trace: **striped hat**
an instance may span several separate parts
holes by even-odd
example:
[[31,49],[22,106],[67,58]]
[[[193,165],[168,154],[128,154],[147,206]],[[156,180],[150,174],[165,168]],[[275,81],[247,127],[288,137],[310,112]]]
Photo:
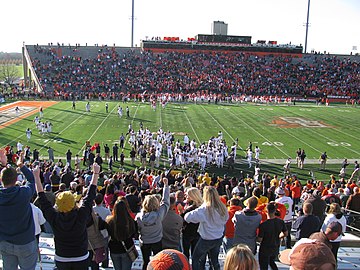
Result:
[[187,258],[184,254],[176,250],[172,249],[165,249],[155,255],[148,265],[146,270],[191,270],[191,267]]

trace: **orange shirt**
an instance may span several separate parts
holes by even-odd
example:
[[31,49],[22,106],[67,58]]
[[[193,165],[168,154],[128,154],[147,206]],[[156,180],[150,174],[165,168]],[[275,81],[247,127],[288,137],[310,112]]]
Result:
[[296,198],[300,198],[301,196],[301,188],[302,187],[295,185],[290,188],[290,189],[292,193],[292,197],[293,199]]
[[330,189],[326,188],[322,191],[321,197],[322,195],[322,197],[328,195],[328,190]]
[[232,221],[233,215],[234,217],[235,212],[243,210],[241,206],[238,206],[232,205],[228,211],[229,215],[229,218],[226,224],[225,235],[228,238],[233,238],[234,236],[234,230],[235,232],[234,223]]

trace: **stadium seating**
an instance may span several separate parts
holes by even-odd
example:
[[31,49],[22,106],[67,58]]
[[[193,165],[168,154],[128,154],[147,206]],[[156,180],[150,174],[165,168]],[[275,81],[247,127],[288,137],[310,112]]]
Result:
[[162,54],[155,54],[135,49],[114,47],[82,46],[73,47],[65,46],[34,46],[28,45],[27,48],[38,76],[46,92],[122,92],[141,93],[145,90],[158,93],[175,92],[192,93],[200,90],[231,94],[272,95],[322,98],[329,95],[334,96],[346,96],[350,98],[358,98],[358,91],[360,67],[359,58],[348,58],[325,55],[305,55],[302,59],[285,57],[262,57],[250,56],[239,53],[228,54],[224,53],[197,53],[187,54],[171,52]]

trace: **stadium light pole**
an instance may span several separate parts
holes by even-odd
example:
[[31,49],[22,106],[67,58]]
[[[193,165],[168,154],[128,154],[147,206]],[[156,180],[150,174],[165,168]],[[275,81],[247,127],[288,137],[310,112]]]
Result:
[[134,0],[132,0],[132,10],[131,23],[132,27],[131,25],[131,46],[133,49],[134,35]]
[[306,30],[305,43],[305,48],[304,53],[307,53],[307,44],[308,34],[309,20],[310,4],[310,0],[308,0],[308,4],[307,15]]

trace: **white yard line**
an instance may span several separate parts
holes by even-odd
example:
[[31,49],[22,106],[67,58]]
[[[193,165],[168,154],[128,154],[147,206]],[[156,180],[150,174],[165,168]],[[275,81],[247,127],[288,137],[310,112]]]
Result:
[[[338,142],[330,138],[315,131],[314,133],[318,134],[317,135],[322,137],[328,140],[328,142],[334,142],[334,143]],[[344,145],[340,145],[340,146],[345,148],[350,151],[358,155],[360,155],[360,152],[356,151],[349,147]],[[344,133],[344,134],[349,135],[345,133]],[[344,132],[340,132],[342,133]]]
[[2,146],[0,147],[2,148],[8,145],[11,145],[11,143],[16,142],[18,142],[18,139],[22,138],[24,135],[23,133],[22,135],[20,135],[11,141],[6,144],[5,144]]
[[[103,120],[100,124],[95,130],[87,141],[91,141],[91,140],[94,136],[96,133],[107,119],[113,112],[118,106],[119,104],[118,102],[116,106],[114,106],[114,107]],[[80,150],[79,150],[77,154],[80,155],[80,154],[85,147],[85,143]]]
[[200,105],[203,110],[218,124],[221,128],[232,140],[233,141],[235,142],[236,141],[227,131],[212,115],[202,106],[204,105]]
[[[318,149],[315,148],[311,145],[307,143],[301,139],[287,131],[286,129],[279,127],[277,128],[279,128],[286,133],[297,140],[311,148],[316,151],[320,153],[324,153]],[[250,111],[244,107],[243,107],[247,112],[248,110],[248,113],[252,114],[259,118],[264,119],[264,118],[260,116],[260,115]]]
[[[263,138],[267,141],[271,142],[270,141],[272,140],[270,140],[263,135],[250,125],[247,123],[242,119],[235,114],[230,110],[227,111],[229,112],[244,124],[252,130],[257,134]],[[285,152],[280,148],[277,146],[275,145],[273,146],[287,157],[288,157],[292,156],[290,155]]]
[[[348,113],[344,111],[347,110],[349,110],[349,112],[351,108],[342,108],[341,106],[339,110],[339,107],[325,107],[328,109],[333,108],[338,110],[334,114],[332,110],[329,110],[331,115],[333,115],[332,121],[343,124],[341,121],[336,121],[336,118],[339,113],[343,114]],[[353,121],[346,121],[346,124],[350,126],[354,129],[356,129],[360,131],[360,127],[358,127],[355,123],[355,126]],[[348,136],[355,138],[353,139],[358,139],[358,137],[354,136],[353,136],[349,134]]]
[[159,115],[160,123],[160,124],[161,129],[163,125],[162,124],[162,108],[161,103],[159,107],[160,117]]
[[79,116],[62,130],[62,131],[58,133],[56,137],[53,139],[48,140],[48,142],[47,142],[38,150],[39,152],[43,149],[51,142],[56,140],[56,138],[71,126],[79,119],[86,114],[85,113],[84,111],[80,116]]
[[[138,102],[137,107],[133,116],[133,118],[131,122],[131,126],[133,126],[133,123],[139,107],[139,103]],[[124,144],[124,150],[126,146],[126,144],[128,140],[127,141],[128,136],[126,136]]]
[[[329,141],[327,142],[332,142],[336,143],[338,142],[324,135],[317,132],[316,131],[314,128],[313,130],[311,131],[321,137],[322,137]],[[344,145],[341,145],[341,147],[343,147],[352,152],[358,155],[360,155],[360,152],[356,151],[349,147]],[[347,136],[351,137],[350,134],[344,132],[339,129],[335,129],[340,133],[342,133]],[[293,112],[295,115],[303,117],[302,116],[302,115],[298,113]],[[356,139],[358,138],[353,137]],[[288,111],[287,108],[286,111]]]
[[201,142],[193,126],[186,113],[186,110],[182,108],[181,104],[179,104],[181,109],[182,109],[189,124],[193,132],[196,137],[199,144],[200,146]]

